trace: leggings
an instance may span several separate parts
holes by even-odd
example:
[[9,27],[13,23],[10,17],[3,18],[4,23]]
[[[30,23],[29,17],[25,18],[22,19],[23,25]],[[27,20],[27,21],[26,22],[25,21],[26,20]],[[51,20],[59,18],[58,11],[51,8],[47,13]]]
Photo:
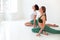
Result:
[[[46,27],[42,30],[48,32],[49,33],[56,34],[60,34],[60,30],[56,30],[52,28],[51,28],[47,25],[44,26]],[[32,28],[32,32],[37,33],[39,32],[41,28],[37,27],[36,28]]]

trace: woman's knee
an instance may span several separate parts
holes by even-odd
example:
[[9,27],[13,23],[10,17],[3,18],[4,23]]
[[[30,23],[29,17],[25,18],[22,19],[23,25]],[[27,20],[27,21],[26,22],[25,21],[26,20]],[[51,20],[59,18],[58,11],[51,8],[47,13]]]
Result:
[[27,23],[25,23],[25,26],[27,26]]

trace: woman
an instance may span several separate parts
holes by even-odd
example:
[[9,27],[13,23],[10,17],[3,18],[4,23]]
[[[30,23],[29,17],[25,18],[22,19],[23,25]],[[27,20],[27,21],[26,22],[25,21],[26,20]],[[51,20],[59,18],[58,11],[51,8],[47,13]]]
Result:
[[[40,10],[39,9],[39,7],[36,3],[33,7],[32,5],[33,13],[31,17],[33,19],[29,22],[26,22],[25,25],[27,26],[31,26],[36,27],[38,24],[37,17],[38,19],[39,15],[38,16],[36,11]],[[58,27],[58,25],[54,24],[46,24],[53,27]]]
[[37,4],[36,3],[33,7],[32,5],[33,13],[31,16],[32,20],[30,22],[26,22],[25,25],[28,26],[32,26],[36,27],[38,24],[37,19],[36,21],[37,13],[36,11],[40,9],[39,8]]
[[32,29],[32,30],[34,33],[38,33],[37,36],[40,36],[41,33],[43,33],[47,35],[47,33],[45,32],[47,32],[55,34],[60,34],[60,30],[56,30],[49,27],[51,26],[45,24],[47,20],[46,15],[46,10],[45,6],[42,6],[39,10],[41,16],[38,18],[38,27]]

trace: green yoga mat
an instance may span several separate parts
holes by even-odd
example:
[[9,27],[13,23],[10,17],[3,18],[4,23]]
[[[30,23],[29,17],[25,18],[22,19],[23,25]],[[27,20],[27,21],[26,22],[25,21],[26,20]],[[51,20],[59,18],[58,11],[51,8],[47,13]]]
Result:
[[[56,34],[60,34],[60,30],[56,30],[51,28],[47,25],[45,25],[45,27],[43,31],[45,31],[49,33]],[[39,32],[41,28],[37,27],[36,28],[32,28],[32,32],[37,33]]]

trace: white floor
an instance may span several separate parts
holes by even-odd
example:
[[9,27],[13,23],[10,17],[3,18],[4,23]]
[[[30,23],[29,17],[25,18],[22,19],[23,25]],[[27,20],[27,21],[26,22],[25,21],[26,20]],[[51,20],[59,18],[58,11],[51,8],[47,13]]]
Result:
[[[27,21],[24,20],[20,20],[22,21],[4,21],[1,23],[1,27],[5,28],[3,30],[5,31],[1,32],[4,34],[4,37],[1,37],[1,40],[60,40],[60,33],[59,35],[57,34],[49,34],[48,36],[42,35],[40,37],[36,37],[36,34],[34,33],[32,33],[31,29],[33,28],[31,27],[27,27],[23,24]],[[56,28],[54,29],[59,29],[60,31],[60,27]]]

